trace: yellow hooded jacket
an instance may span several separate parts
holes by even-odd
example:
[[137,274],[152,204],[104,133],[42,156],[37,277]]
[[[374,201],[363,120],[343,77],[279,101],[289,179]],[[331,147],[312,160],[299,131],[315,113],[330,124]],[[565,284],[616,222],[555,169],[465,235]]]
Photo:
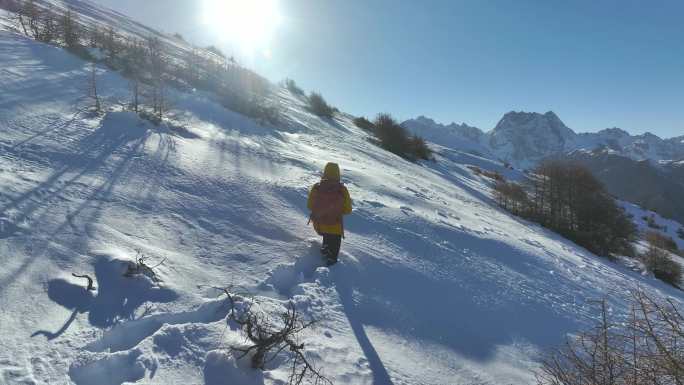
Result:
[[[344,229],[341,220],[340,223],[333,225],[325,225],[313,223],[315,229],[319,234],[326,233],[324,234],[344,235]],[[322,180],[329,180],[340,181],[340,171],[339,166],[335,163],[327,163],[324,169]],[[346,215],[351,213],[352,209],[352,201],[346,187],[343,187],[344,200],[343,205],[343,214]],[[313,186],[309,191],[307,205],[308,209],[311,210],[314,199],[315,199],[316,191]]]

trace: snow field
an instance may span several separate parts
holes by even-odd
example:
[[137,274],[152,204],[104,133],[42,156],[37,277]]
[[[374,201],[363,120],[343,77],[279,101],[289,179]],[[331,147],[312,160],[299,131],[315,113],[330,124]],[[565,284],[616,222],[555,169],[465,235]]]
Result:
[[[615,315],[625,312],[628,290],[639,284],[651,292],[681,300],[679,292],[658,281],[595,256],[543,228],[509,215],[496,207],[490,197],[490,180],[474,174],[467,165],[505,172],[510,179],[523,177],[498,163],[453,149],[440,148],[436,163],[413,164],[377,148],[345,113],[325,121],[307,112],[304,101],[280,89],[273,97],[283,108],[283,123],[276,127],[262,126],[215,103],[209,94],[171,92],[174,108],[167,123],[157,127],[120,107],[128,99],[127,81],[115,73],[98,67],[98,83],[108,111],[101,116],[88,113],[83,88],[88,75],[87,64],[54,47],[46,46],[0,29],[1,86],[0,119],[0,321],[4,338],[0,342],[0,382],[12,384],[283,384],[289,370],[282,357],[261,372],[250,369],[246,360],[236,360],[227,347],[244,342],[244,336],[226,322],[227,303],[211,286],[232,287],[254,296],[268,311],[282,310],[289,301],[318,324],[302,336],[309,357],[337,384],[530,384],[539,354],[587,324],[593,314],[589,300],[606,297]],[[331,268],[323,267],[318,254],[319,243],[307,222],[306,195],[327,161],[338,162],[354,203],[354,213],[347,218],[340,262]],[[159,285],[144,277],[126,278],[121,275],[139,250],[158,266]],[[85,280],[70,274],[88,274],[97,279],[93,293],[84,289]]]

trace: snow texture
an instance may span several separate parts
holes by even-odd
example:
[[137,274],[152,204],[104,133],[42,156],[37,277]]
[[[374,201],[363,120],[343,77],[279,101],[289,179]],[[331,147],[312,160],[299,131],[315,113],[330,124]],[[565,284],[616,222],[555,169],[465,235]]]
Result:
[[[96,75],[106,110],[103,115],[91,114],[82,94],[89,75],[88,64],[58,48],[43,45],[0,26],[0,265],[0,326],[0,384],[283,384],[290,368],[281,356],[262,372],[249,369],[246,360],[236,360],[227,348],[244,342],[244,336],[226,323],[228,305],[210,285],[233,287],[256,297],[270,309],[282,309],[289,300],[305,315],[319,322],[302,336],[308,358],[336,384],[532,384],[540,354],[583,327],[595,316],[589,301],[606,297],[615,316],[625,315],[629,289],[639,285],[654,295],[683,298],[678,290],[624,266],[601,259],[553,233],[498,209],[491,199],[491,180],[473,173],[469,165],[506,173],[510,179],[524,176],[480,155],[442,146],[435,162],[411,163],[374,146],[346,113],[325,121],[308,112],[303,101],[282,89],[272,98],[283,107],[283,123],[274,127],[261,125],[214,102],[210,94],[170,92],[174,107],[166,123],[156,127],[119,106],[129,98],[126,79],[100,66]],[[319,261],[319,240],[307,224],[306,195],[327,161],[338,162],[354,202],[354,212],[347,218],[340,262],[328,269]],[[165,261],[155,269],[160,283],[143,276],[121,276],[140,250],[151,264]],[[124,18],[80,0],[81,11],[97,20],[131,26]],[[70,274],[88,274],[95,279],[96,291],[85,290],[85,280]]]

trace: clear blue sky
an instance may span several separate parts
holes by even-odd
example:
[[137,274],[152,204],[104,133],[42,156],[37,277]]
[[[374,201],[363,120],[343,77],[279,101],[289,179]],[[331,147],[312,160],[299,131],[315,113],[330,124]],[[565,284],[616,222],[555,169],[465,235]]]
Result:
[[402,120],[424,114],[441,122],[465,122],[486,130],[491,129],[505,112],[515,110],[544,112],[553,109],[570,128],[582,132],[617,126],[633,133],[651,132],[664,137],[684,134],[684,0],[648,1],[475,0],[469,1],[447,0],[402,1],[396,0],[279,0],[282,19],[270,43],[270,57],[242,55],[201,22],[200,0],[95,0],[165,32],[179,32],[197,44],[215,43],[250,67],[275,82],[289,76],[307,90],[318,90],[333,104],[350,113],[373,116],[378,112],[390,112]]

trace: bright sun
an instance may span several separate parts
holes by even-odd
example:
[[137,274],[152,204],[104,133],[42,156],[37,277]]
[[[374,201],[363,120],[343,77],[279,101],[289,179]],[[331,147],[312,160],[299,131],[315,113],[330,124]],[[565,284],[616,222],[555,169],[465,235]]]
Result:
[[277,0],[203,0],[203,22],[208,26],[223,40],[231,43],[248,54],[260,52],[268,56],[270,52],[269,44],[272,37],[281,20]]

